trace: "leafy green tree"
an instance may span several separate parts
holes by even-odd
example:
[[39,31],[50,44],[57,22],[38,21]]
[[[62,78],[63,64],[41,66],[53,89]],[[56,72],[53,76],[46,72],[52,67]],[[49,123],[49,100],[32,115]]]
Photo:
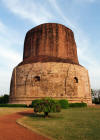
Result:
[[33,101],[33,105],[34,111],[35,113],[40,112],[38,113],[43,112],[44,112],[44,116],[47,117],[49,116],[47,115],[51,112],[60,112],[61,110],[60,103],[59,105],[58,101],[54,100],[51,98],[43,98],[45,99],[41,99],[35,100]]
[[91,89],[91,95],[94,96],[94,91],[95,90]]
[[0,97],[0,104],[7,104],[9,101],[9,95],[6,95],[6,94]]

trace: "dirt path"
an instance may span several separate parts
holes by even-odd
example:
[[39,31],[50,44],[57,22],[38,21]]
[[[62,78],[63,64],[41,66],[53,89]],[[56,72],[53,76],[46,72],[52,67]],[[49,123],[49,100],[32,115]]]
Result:
[[16,120],[22,117],[24,116],[22,115],[26,115],[30,113],[29,111],[27,112],[15,113],[10,115],[6,115],[2,117],[0,117],[0,140],[48,140],[50,139],[46,138],[45,137],[38,134],[30,130],[28,130],[28,129],[21,126],[16,123]]

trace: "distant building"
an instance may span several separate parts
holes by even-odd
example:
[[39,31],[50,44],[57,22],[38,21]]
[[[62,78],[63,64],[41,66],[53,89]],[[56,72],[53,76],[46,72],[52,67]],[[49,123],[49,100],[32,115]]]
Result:
[[25,39],[24,46],[23,60],[19,65],[14,68],[12,75],[11,83],[10,88],[10,98],[9,102],[11,103],[18,104],[29,104],[35,99],[46,97],[51,97],[57,99],[68,99],[69,102],[85,102],[88,104],[92,104],[91,95],[90,84],[89,79],[88,70],[79,64],[77,54],[77,50],[73,32],[68,28],[63,25],[54,23],[45,23],[47,24],[42,24],[34,28],[27,32]]

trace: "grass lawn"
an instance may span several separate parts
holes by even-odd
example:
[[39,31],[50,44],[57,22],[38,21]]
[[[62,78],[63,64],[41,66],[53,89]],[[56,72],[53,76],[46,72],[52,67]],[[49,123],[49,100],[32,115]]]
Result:
[[25,117],[17,121],[21,124],[25,126],[38,132],[44,134],[42,135],[50,136],[53,140],[53,138],[57,140],[100,140],[100,108],[89,107],[87,108],[72,108],[64,110],[63,109],[60,113],[56,113],[50,114],[51,118],[46,118],[46,119],[41,116],[36,117],[36,116],[32,114],[32,115]]
[[5,115],[17,112],[27,110],[27,108],[12,108],[8,107],[10,108],[6,107],[0,107],[0,117],[4,115]]

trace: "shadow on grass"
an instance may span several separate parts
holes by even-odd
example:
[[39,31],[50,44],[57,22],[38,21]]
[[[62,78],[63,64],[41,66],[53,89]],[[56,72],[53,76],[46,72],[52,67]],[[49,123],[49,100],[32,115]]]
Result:
[[32,112],[34,113],[30,112],[19,112],[18,114],[23,116],[32,117],[41,117],[39,118],[44,117],[44,114],[40,114],[36,113]]
[[52,115],[51,113],[47,116],[49,117],[45,117],[43,113],[36,113],[32,112],[34,113],[30,112],[20,112],[17,114],[24,116],[32,118],[43,118],[56,119],[62,119],[63,118],[59,113],[57,114],[53,113]]

